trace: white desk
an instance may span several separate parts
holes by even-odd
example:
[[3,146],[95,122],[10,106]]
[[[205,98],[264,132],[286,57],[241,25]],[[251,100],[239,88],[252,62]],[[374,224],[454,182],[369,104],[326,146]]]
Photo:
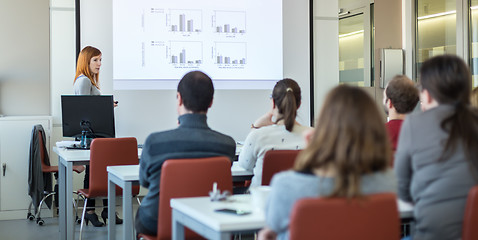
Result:
[[[123,189],[123,239],[135,239],[133,224],[132,197],[132,186],[135,184],[139,184],[139,165],[124,165],[120,166],[107,166],[108,178],[108,206],[116,206],[116,184]],[[108,222],[108,239],[112,240],[116,239],[115,232],[116,234],[115,228],[116,224],[115,221],[115,209],[112,207],[108,207],[108,219],[110,219]]]
[[[201,197],[187,198],[171,199],[172,215],[172,240],[184,239],[184,227],[186,226],[207,239],[218,240],[230,240],[232,233],[249,232],[257,231],[265,226],[265,217],[262,211],[252,211],[251,199],[250,195],[233,195],[228,201],[222,202],[211,202],[209,197]],[[251,211],[253,212],[247,215],[239,216],[232,214],[214,212],[214,209],[231,208]]]
[[[59,190],[59,214],[60,240],[71,240],[75,239],[74,218],[73,210],[72,206],[68,207],[69,203],[73,198],[72,194],[73,190],[73,165],[89,165],[90,157],[90,150],[74,150],[60,149],[54,146],[53,151],[59,155],[59,176],[58,180]],[[138,149],[138,158],[141,154],[141,149]],[[111,210],[115,208],[107,208]],[[115,219],[114,217],[108,219]]]
[[[116,192],[115,185],[117,185],[123,189],[123,216],[124,214],[123,233],[124,239],[134,239],[134,235],[132,205],[132,196],[131,189],[134,184],[139,184],[139,165],[126,165],[122,166],[107,166],[108,178],[108,206],[115,206],[116,202],[115,196]],[[236,161],[231,168],[231,172],[233,176],[248,176],[252,175],[252,172],[248,171],[237,165]],[[115,232],[115,221],[108,221],[108,239],[111,240],[116,239]],[[115,219],[115,213],[114,208],[109,207],[108,210],[108,219]]]
[[73,218],[73,209],[71,205],[69,207],[69,203],[73,198],[72,194],[73,190],[72,188],[73,176],[73,165],[88,165],[90,157],[90,150],[71,150],[59,149],[54,146],[53,151],[58,154],[59,158],[58,164],[59,168],[59,176],[58,180],[59,190],[59,228],[60,235],[59,239],[62,240],[66,239],[71,240],[75,239],[75,231],[74,226],[75,222]]
[[249,177],[253,176],[253,172],[245,169],[240,166],[239,165],[237,161],[234,161],[232,166],[231,169],[231,173],[233,177]]
[[[231,214],[214,212],[215,209],[225,208],[229,208],[245,210],[252,210],[251,195],[233,195],[232,201],[222,202],[211,202],[209,197],[179,198],[175,199],[171,199],[170,204],[172,208],[172,228],[173,240],[184,240],[184,227],[187,227],[206,238],[214,240],[230,240],[232,233],[249,232],[257,231],[265,226],[265,217],[262,211],[252,211],[250,215],[238,216]],[[400,213],[400,217],[404,218],[412,215],[413,207],[410,205],[399,200],[398,205]]]
[[[73,191],[73,165],[89,165],[90,155],[90,150],[68,150],[55,147],[52,150],[59,155],[59,176],[58,180],[59,190],[59,214],[60,240],[65,240],[63,239],[71,240],[75,239],[75,221],[72,207],[68,207],[68,202],[73,199],[72,193]],[[233,176],[251,176],[252,172],[239,167],[235,161],[231,170]],[[126,218],[126,215],[124,225],[125,229],[129,229],[133,227],[132,217]],[[124,179],[134,178],[138,180],[129,180],[124,183],[129,182],[132,184],[136,184],[139,180],[139,171],[136,171],[136,176],[131,175]],[[132,204],[131,200],[127,205],[123,204],[123,208],[130,208]],[[131,187],[123,187],[123,195],[127,190],[131,191]],[[108,213],[109,219],[115,219],[115,216]],[[138,156],[141,156],[142,149],[138,149]],[[121,186],[121,179],[115,179],[120,182],[117,186]],[[116,221],[109,221],[111,225]],[[108,210],[115,209],[110,207]],[[115,198],[108,198],[109,200],[114,199]],[[114,206],[114,204],[110,204],[109,206]],[[114,231],[111,231],[113,235],[114,237]],[[126,201],[124,197],[122,201]],[[128,224],[129,220],[132,223]]]

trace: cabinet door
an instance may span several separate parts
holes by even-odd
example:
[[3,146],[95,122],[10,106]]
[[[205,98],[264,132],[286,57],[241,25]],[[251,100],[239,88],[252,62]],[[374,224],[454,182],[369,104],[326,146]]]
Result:
[[[42,124],[47,134],[47,143],[48,145],[49,133],[49,119],[32,120],[34,119],[18,120],[18,119],[10,121],[0,121],[0,161],[2,169],[0,177],[0,211],[11,210],[16,210],[27,209],[30,202],[30,198],[28,195],[28,172],[29,152],[32,129],[35,124]],[[3,164],[6,164],[5,175],[3,173]]]

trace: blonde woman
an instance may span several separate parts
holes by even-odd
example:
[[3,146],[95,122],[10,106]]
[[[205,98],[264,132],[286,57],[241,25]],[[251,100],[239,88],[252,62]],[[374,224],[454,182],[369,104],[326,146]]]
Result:
[[293,170],[277,174],[273,177],[271,185],[272,188],[266,209],[266,227],[259,234],[259,239],[289,239],[289,218],[294,203],[301,198],[310,197],[333,197],[352,198],[374,193],[389,192],[396,192],[396,185],[393,171],[387,168],[391,156],[389,142],[383,120],[374,101],[360,88],[344,85],[335,88],[328,94],[316,126],[316,130],[311,137],[308,145],[299,155]]

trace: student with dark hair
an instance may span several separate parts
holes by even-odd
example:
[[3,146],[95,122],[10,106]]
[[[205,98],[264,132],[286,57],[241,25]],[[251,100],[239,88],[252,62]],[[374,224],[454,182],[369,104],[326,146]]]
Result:
[[261,186],[263,160],[265,153],[269,150],[276,149],[301,149],[305,147],[305,141],[303,137],[304,132],[312,128],[300,125],[296,120],[297,110],[300,106],[301,102],[301,91],[299,85],[293,79],[284,79],[277,82],[273,90],[272,97],[272,107],[270,111],[255,121],[252,125],[252,130],[247,137],[245,141],[239,157],[239,165],[248,170],[253,170],[254,174],[251,183],[251,187],[257,186]]
[[159,190],[162,163],[169,159],[192,158],[197,158],[217,156],[226,156],[232,159],[235,155],[235,141],[230,137],[210,129],[207,123],[207,113],[212,104],[213,100],[214,89],[212,81],[207,75],[199,71],[194,71],[186,74],[181,80],[178,85],[177,94],[177,106],[179,126],[175,129],[167,131],[153,133],[148,136],[143,146],[142,154],[140,164],[140,184],[144,187],[148,188],[148,193],[144,198],[137,212],[135,226],[137,233],[141,233],[149,235],[156,235],[157,231],[158,217],[158,205],[160,190]]
[[413,111],[419,101],[419,95],[418,91],[413,82],[409,78],[404,75],[397,75],[390,81],[385,89],[383,94],[383,98],[384,110],[388,114],[389,120],[386,124],[388,132],[392,145],[392,150],[395,151],[397,146],[400,129],[404,119],[405,119],[406,115]]
[[396,184],[393,171],[388,168],[388,163],[391,157],[389,144],[381,115],[373,100],[364,91],[359,88],[346,85],[342,85],[335,88],[328,94],[317,122],[317,126],[307,146],[299,155],[292,170],[276,174],[273,178],[271,184],[271,190],[265,211],[266,227],[259,233],[259,240],[277,239],[282,240],[289,239],[289,228],[290,216],[293,206],[297,200],[308,197],[329,197],[354,198],[369,194],[385,192],[396,192]]
[[470,106],[471,80],[471,74],[463,60],[456,56],[448,55],[442,55],[430,59],[423,63],[420,73],[421,88],[420,93],[421,107],[423,112],[410,114],[405,120],[401,129],[398,147],[395,157],[395,169],[398,181],[398,191],[400,199],[414,203],[414,217],[416,221],[413,240],[460,239],[465,206],[469,190],[478,183],[478,114],[475,109]]

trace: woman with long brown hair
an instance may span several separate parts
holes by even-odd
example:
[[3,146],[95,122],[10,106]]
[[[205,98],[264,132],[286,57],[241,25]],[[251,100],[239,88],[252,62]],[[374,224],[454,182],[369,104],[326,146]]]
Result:
[[420,72],[420,79],[421,89],[420,96],[422,112],[409,115],[405,120],[401,129],[398,147],[395,157],[395,166],[398,182],[398,192],[401,199],[414,203],[414,216],[416,221],[413,239],[457,239],[461,238],[462,223],[466,200],[470,188],[477,184],[478,168],[478,115],[475,109],[470,106],[471,80],[471,74],[463,60],[456,56],[448,55],[442,55],[430,59],[423,63]]
[[252,170],[254,173],[251,183],[251,187],[260,186],[262,179],[262,173],[263,159],[267,151],[273,149],[303,149],[305,146],[305,141],[302,137],[303,133],[311,129],[310,127],[301,125],[296,121],[297,111],[301,104],[301,90],[297,82],[291,79],[284,79],[277,82],[274,88],[271,96],[272,100],[272,108],[268,112],[258,119],[251,125],[252,129],[245,141],[239,157],[239,165],[247,170]]
[[396,186],[393,171],[387,168],[391,155],[385,126],[376,104],[364,91],[356,87],[342,85],[332,90],[327,96],[318,120],[315,132],[309,141],[308,145],[299,155],[295,163],[293,171],[282,172],[274,176],[271,184],[272,188],[266,208],[266,219],[267,227],[260,232],[260,239],[288,239],[289,232],[288,227],[290,214],[294,203],[301,198],[310,197],[336,197],[353,198],[368,194],[383,192],[396,192]]

